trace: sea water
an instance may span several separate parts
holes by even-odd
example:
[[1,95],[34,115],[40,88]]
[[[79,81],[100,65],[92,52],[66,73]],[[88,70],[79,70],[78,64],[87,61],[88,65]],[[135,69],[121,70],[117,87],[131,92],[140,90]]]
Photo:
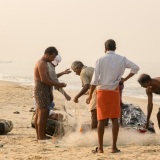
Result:
[[[20,83],[26,85],[34,85],[33,72],[34,68],[34,64],[30,63],[24,65],[23,62],[14,62],[10,61],[6,63],[0,63],[0,80],[7,81],[15,82]],[[160,77],[160,73],[159,69],[160,67],[160,63],[150,63],[152,62],[142,63],[142,62],[138,64],[140,68],[139,73],[134,76],[127,81],[126,81],[124,85],[123,96],[135,97],[138,98],[147,99],[146,92],[145,94],[145,89],[141,87],[137,81],[138,78],[140,74],[144,73],[148,74],[152,77]],[[76,73],[73,72],[71,73],[63,76],[59,78],[60,82],[64,82],[67,83],[67,87],[64,89],[69,90],[80,90],[82,86],[81,84],[80,77],[74,74]],[[159,96],[158,95],[154,95],[154,103],[159,104],[160,104]],[[57,69],[56,67],[57,73],[62,71],[65,69],[61,66],[63,65],[62,63],[60,67],[58,65]],[[127,69],[126,70],[123,77],[125,77],[130,71],[131,70]]]

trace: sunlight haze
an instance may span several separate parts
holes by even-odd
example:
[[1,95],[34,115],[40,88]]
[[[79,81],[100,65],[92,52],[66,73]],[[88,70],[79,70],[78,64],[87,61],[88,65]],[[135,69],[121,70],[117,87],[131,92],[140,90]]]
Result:
[[0,38],[0,52],[1,50],[0,59],[2,61],[11,60],[19,66],[30,64],[29,70],[32,70],[36,61],[42,56],[45,49],[49,46],[54,46],[57,48],[63,59],[60,68],[69,67],[74,60],[81,60],[87,65],[94,66],[96,59],[104,54],[104,42],[110,38],[114,39],[117,43],[117,53],[125,56],[136,63],[146,62],[158,62],[160,57],[159,40],[160,42],[160,1],[158,0],[111,0],[33,0],[16,0],[12,1],[8,0],[0,0],[0,17],[1,21]]

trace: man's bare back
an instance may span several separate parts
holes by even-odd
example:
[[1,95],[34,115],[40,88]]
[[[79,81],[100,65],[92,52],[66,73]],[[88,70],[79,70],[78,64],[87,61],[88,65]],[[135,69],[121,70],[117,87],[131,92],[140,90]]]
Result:
[[152,93],[159,94],[160,94],[160,77],[157,77],[153,79],[155,84],[156,85],[152,86]]
[[[146,88],[146,93],[148,98],[147,111],[147,116],[146,129],[148,128],[149,124],[150,117],[152,112],[153,106],[153,93],[158,94],[160,94],[160,77],[153,78],[149,77],[151,76],[147,74],[141,74],[139,78],[138,77],[138,81],[142,87]],[[159,127],[160,129],[160,114],[157,114],[157,118]]]

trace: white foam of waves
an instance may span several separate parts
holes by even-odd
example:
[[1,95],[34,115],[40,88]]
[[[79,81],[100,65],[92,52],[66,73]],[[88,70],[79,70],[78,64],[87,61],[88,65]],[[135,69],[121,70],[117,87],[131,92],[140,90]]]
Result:
[[[120,129],[119,135],[118,138],[117,145],[121,146],[126,145],[138,145],[142,146],[153,145],[160,145],[160,142],[159,135],[148,133],[140,133],[136,130],[133,129],[129,130],[124,129]],[[58,143],[62,146],[81,147],[90,147],[97,146],[98,144],[98,136],[96,131],[89,131],[85,133],[77,131],[69,134],[68,133],[65,137],[64,135],[63,139]],[[105,129],[104,138],[104,146],[111,146],[112,144],[112,132],[111,128],[107,128]]]
[[14,76],[7,74],[0,74],[0,80],[4,81],[13,82],[24,84],[29,85],[33,85],[33,78],[31,77],[23,76],[19,77],[21,76]]
[[123,92],[123,96],[126,96],[140,98],[145,99],[146,97],[145,89],[141,87],[137,87],[129,86],[128,87],[124,87]]
[[60,83],[61,81],[66,83],[67,85],[66,89],[67,88],[68,88],[72,90],[80,90],[82,86],[80,78],[78,76],[74,75],[70,74],[72,75],[63,76],[59,78]]
[[[124,96],[138,98],[147,100],[147,94],[146,96],[145,88],[125,88],[123,91],[123,95],[121,96]],[[154,103],[160,105],[160,95],[158,95],[154,94],[153,99]]]

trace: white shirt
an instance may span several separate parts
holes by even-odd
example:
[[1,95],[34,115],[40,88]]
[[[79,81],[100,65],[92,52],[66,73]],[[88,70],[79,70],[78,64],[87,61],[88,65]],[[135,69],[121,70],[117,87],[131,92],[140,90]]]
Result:
[[123,75],[126,68],[130,68],[131,70],[130,72],[135,74],[138,72],[139,68],[137,65],[130,61],[125,57],[121,56],[117,54],[113,51],[108,51],[103,57],[99,58],[96,62],[95,69],[91,83],[91,85],[95,85],[97,86],[97,90],[115,90],[119,84],[119,82],[121,79],[122,75]]

